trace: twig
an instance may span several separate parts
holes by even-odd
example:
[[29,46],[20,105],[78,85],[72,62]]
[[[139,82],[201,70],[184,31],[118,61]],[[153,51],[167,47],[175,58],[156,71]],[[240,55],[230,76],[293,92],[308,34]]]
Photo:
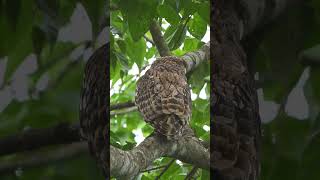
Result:
[[187,175],[185,179],[185,180],[189,180],[192,179],[196,172],[197,172],[198,168],[199,167],[193,167],[192,169]]
[[0,155],[10,154],[23,151],[36,149],[44,146],[60,144],[67,144],[80,141],[79,125],[70,125],[67,123],[62,123],[53,127],[41,129],[35,129],[27,130],[18,134],[13,135],[1,138],[0,141]]
[[151,171],[160,169],[166,167],[166,165],[162,165],[164,166],[160,166],[148,169],[141,171],[142,173],[145,172],[150,172]]
[[155,180],[159,180],[160,178],[168,169],[175,161],[177,159],[172,159],[165,167],[160,174],[160,175],[155,178]]
[[127,108],[134,106],[135,106],[135,103],[132,101],[128,101],[128,102],[116,104],[110,106],[110,111],[118,109]]
[[168,46],[165,41],[162,35],[160,27],[158,23],[154,20],[151,23],[150,28],[150,32],[152,36],[154,42],[161,57],[166,56],[172,55],[171,54],[171,53]]
[[137,110],[137,108],[138,107],[134,106],[132,107],[131,107],[124,109],[116,111],[114,111],[110,112],[110,116],[111,116],[117,115],[124,114]]

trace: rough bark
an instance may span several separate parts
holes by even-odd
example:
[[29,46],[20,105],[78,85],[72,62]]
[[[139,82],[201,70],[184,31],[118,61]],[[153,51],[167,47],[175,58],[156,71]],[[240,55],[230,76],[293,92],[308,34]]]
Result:
[[211,122],[212,126],[211,147],[211,168],[215,179],[220,180],[236,179],[247,180],[255,180],[259,178],[260,172],[260,137],[261,135],[258,102],[253,77],[248,70],[246,54],[243,49],[240,42],[243,37],[247,36],[260,26],[264,25],[272,20],[280,14],[288,5],[300,1],[277,0],[264,0],[260,1],[250,0],[246,1],[227,0],[225,1],[213,1],[211,12],[211,52],[212,66],[211,70],[212,74],[211,105]]
[[240,44],[239,20],[235,10],[233,1],[219,2],[214,5],[213,11],[214,27],[211,38],[212,46],[211,51],[213,60],[212,97],[213,102],[211,104],[213,111],[211,122],[213,126],[212,133],[213,133],[211,159],[214,176],[217,179],[229,179],[254,180],[258,178],[260,170],[259,159],[260,123],[256,93],[252,77],[247,70],[246,60],[246,56]]
[[152,36],[154,42],[161,57],[162,56],[170,56],[171,54],[171,53],[167,44],[166,43],[164,38],[163,38],[159,24],[158,25],[157,21],[153,20],[151,23],[150,28],[150,32]]
[[170,157],[181,160],[181,161],[195,165],[198,167],[208,170],[210,165],[209,163],[210,161],[209,150],[203,147],[201,143],[198,139],[194,137],[190,138],[183,138],[178,141],[165,141],[157,136],[153,135],[144,140],[140,145],[129,151],[125,151],[115,148],[111,146],[110,153],[111,151],[111,162],[110,160],[111,168],[111,175],[120,179],[133,179],[142,171],[152,164],[153,161],[160,157]]
[[4,155],[14,153],[30,150],[36,149],[42,147],[50,145],[64,144],[68,144],[73,142],[80,141],[79,125],[71,125],[67,123],[62,123],[53,127],[41,129],[31,129],[17,134],[4,137],[0,139],[0,155]]
[[59,147],[44,151],[43,149],[36,151],[22,153],[19,158],[15,158],[8,161],[3,160],[0,165],[0,176],[13,173],[19,169],[21,169],[26,170],[30,168],[47,166],[51,164],[55,163],[59,161],[64,161],[89,154],[87,146],[85,142],[76,142],[78,143],[74,143],[66,145],[62,145]]

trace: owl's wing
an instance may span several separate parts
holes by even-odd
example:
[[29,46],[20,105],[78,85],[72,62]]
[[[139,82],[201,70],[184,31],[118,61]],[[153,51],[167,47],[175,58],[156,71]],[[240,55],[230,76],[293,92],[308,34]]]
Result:
[[81,133],[82,137],[86,139],[91,153],[96,159],[101,167],[103,168],[105,176],[107,177],[109,176],[108,172],[108,164],[103,163],[101,159],[102,156],[107,158],[105,162],[108,162],[108,156],[103,156],[103,154],[109,154],[109,147],[108,143],[109,139],[109,123],[106,122],[109,118],[109,110],[107,109],[109,100],[108,90],[109,88],[109,73],[107,72],[108,64],[108,60],[109,50],[108,43],[100,48],[91,56],[86,65],[85,70],[82,92],[81,91],[80,112],[80,121]]
[[155,129],[155,131],[166,136],[174,136],[181,133],[181,129],[185,126],[190,118],[191,110],[191,100],[190,91],[188,85],[186,81],[186,77],[173,72],[164,71],[160,71],[153,69],[149,69],[143,77],[138,81],[137,86],[137,91],[136,102],[138,109],[144,117],[145,121],[151,124]]

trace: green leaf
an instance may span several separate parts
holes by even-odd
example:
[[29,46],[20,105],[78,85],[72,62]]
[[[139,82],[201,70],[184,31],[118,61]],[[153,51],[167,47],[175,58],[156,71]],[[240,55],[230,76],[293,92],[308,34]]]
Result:
[[181,0],[164,0],[163,4],[170,6],[177,12],[181,11],[180,10],[180,6],[179,8],[180,4],[179,1]]
[[188,30],[192,36],[196,37],[197,39],[201,40],[205,34],[207,29],[207,23],[202,19],[198,13],[195,13],[190,21],[189,20],[188,26]]
[[186,36],[186,33],[187,29],[185,25],[186,24],[180,24],[176,26],[171,25],[166,31],[164,35],[165,40],[168,45],[169,49],[172,51],[180,47],[183,43]]
[[149,59],[153,57],[156,53],[157,51],[155,47],[151,47],[146,54],[146,58]]
[[317,45],[311,48],[304,50],[300,55],[301,61],[302,59],[304,63],[308,62],[318,64],[320,63],[320,44]]
[[125,72],[129,70],[130,69],[128,63],[128,59],[123,53],[115,52],[115,54],[117,58],[119,61],[122,68],[122,70],[126,71]]
[[184,43],[183,50],[187,52],[193,51],[198,49],[198,44],[201,42],[197,39],[195,38],[186,38]]
[[209,2],[203,2],[198,4],[198,8],[197,12],[201,17],[207,24],[208,26],[210,23],[210,6]]
[[181,18],[177,12],[172,8],[172,6],[165,4],[158,6],[158,11],[160,16],[166,19],[166,21],[173,25],[175,25],[179,23],[181,19]]
[[315,180],[319,178],[320,176],[320,172],[318,168],[317,167],[319,163],[320,153],[319,155],[320,149],[320,135],[319,130],[311,135],[306,148],[303,154],[302,159],[300,173],[301,177],[298,179],[306,179]]
[[134,41],[138,41],[148,30],[151,22],[156,15],[157,6],[158,2],[157,0],[129,0],[131,1],[125,0],[120,0],[120,3],[119,3],[121,11],[124,16],[125,20],[128,24],[130,33]]
[[146,44],[144,39],[140,38],[140,40],[138,41],[133,41],[131,37],[129,36],[128,35],[125,39],[126,47],[127,47],[126,51],[128,56],[130,59],[129,65],[132,66],[134,62],[138,65],[139,68],[141,68],[143,64],[144,59],[146,52]]
[[33,48],[34,52],[38,55],[40,54],[44,45],[45,41],[45,34],[39,27],[35,26],[34,25],[32,32]]
[[16,48],[13,48],[17,51],[9,53],[7,68],[6,73],[6,78],[4,79],[8,80],[19,64],[23,62],[27,55],[31,53],[32,49],[32,41],[30,36],[26,36],[28,37],[22,38],[25,39],[17,43]]
[[122,150],[130,150],[136,146],[136,143],[131,142],[127,141],[126,142],[126,143],[123,147],[122,145]]
[[115,50],[111,50],[110,53],[111,51],[110,58],[110,62],[111,66],[110,71],[110,78],[113,82],[111,83],[115,83],[119,78],[120,69],[120,65],[118,65],[117,60],[117,59],[116,55]]
[[58,10],[59,17],[59,21],[61,24],[65,24],[69,22],[70,21],[70,17],[72,14],[76,6],[77,1],[75,0],[69,0],[67,1],[63,0],[59,0],[59,12]]
[[203,169],[201,170],[202,172],[201,180],[206,180],[210,179],[210,172],[206,170]]
[[126,45],[124,40],[117,40],[118,47],[120,48],[121,52],[126,53]]
[[111,15],[111,20],[112,18],[110,30],[112,33],[113,34],[117,34],[121,37],[122,37],[122,33],[125,31],[124,26],[123,20],[121,18],[119,14],[119,12],[115,11],[117,12],[112,12]]
[[201,63],[192,73],[190,78],[188,78],[188,82],[192,85],[192,89],[194,93],[199,94],[205,83],[204,79],[207,77],[210,72],[210,70],[208,64],[209,63],[203,62],[205,63]]
[[6,16],[10,25],[14,31],[16,28],[17,23],[20,11],[21,5],[21,0],[16,0],[10,1],[12,0],[8,0],[3,4],[5,4]]
[[31,36],[33,24],[38,23],[39,17],[31,10],[35,8],[34,6],[34,2],[30,0],[26,0],[24,1],[20,1],[21,5],[13,4],[7,6],[12,6],[11,8],[17,5],[21,8],[19,8],[20,12],[19,11],[20,16],[14,17],[17,18],[14,26],[17,28],[12,29],[12,23],[11,25],[4,13],[0,16],[0,33],[1,37],[0,48],[0,56],[8,56],[8,61],[6,75],[5,80],[8,80],[11,76],[18,64],[20,64],[24,58],[32,52],[32,40]]
[[105,0],[98,0],[92,1],[82,0],[81,2],[84,6],[89,17],[92,25],[92,29],[94,34],[98,34],[101,29],[100,24],[101,18],[104,16],[107,4]]
[[182,0],[184,1],[180,1],[181,5],[181,7],[183,10],[183,18],[185,18],[195,13],[197,9],[197,4],[191,0]]

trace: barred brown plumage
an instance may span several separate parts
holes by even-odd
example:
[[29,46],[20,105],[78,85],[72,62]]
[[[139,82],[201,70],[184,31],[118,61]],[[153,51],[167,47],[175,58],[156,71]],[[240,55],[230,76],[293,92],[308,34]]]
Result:
[[87,140],[88,144],[91,154],[95,157],[98,162],[99,166],[103,169],[105,176],[109,176],[108,169],[108,164],[102,162],[109,162],[109,142],[109,125],[108,121],[109,117],[109,110],[108,108],[109,98],[108,92],[109,88],[109,74],[107,71],[108,66],[108,62],[109,48],[107,43],[101,47],[91,56],[86,65],[84,75],[83,85],[81,94],[80,109],[80,120],[81,134],[83,138]]
[[213,21],[212,26],[215,27],[211,34],[211,40],[210,53],[213,60],[211,69],[212,73],[211,83],[212,85],[211,93],[212,97],[211,107],[212,111],[211,118],[212,129],[211,142],[211,167],[214,172],[213,175],[215,180],[255,180],[259,179],[260,173],[260,148],[261,134],[260,125],[259,108],[256,89],[255,89],[253,76],[248,71],[246,54],[240,43],[239,34],[239,19],[233,8],[237,7],[236,4],[239,1],[216,1],[211,8]]
[[189,87],[187,83],[186,72],[186,65],[185,61],[176,57],[168,56],[159,58],[152,64],[150,69],[138,80],[137,85],[135,101],[136,104],[145,121],[153,126],[156,133],[164,136],[168,139],[176,139],[181,135],[184,128],[189,122],[191,115],[191,96]]

